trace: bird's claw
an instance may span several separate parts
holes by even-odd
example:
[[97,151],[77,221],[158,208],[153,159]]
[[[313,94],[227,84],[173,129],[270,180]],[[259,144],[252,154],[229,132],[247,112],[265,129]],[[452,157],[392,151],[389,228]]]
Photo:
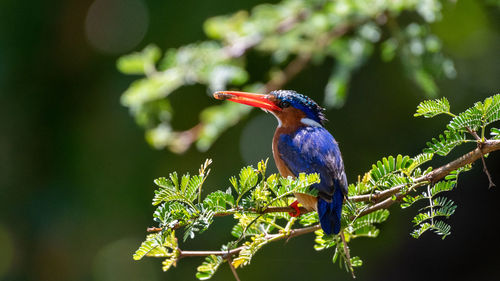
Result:
[[300,216],[301,213],[299,208],[298,206],[299,202],[297,200],[295,201],[289,206],[295,210],[295,212],[288,212],[288,214],[292,217],[296,217]]

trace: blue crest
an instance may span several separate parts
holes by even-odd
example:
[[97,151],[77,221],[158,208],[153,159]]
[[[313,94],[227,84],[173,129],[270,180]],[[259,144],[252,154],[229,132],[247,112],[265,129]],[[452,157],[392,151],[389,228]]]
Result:
[[323,113],[324,109],[321,107],[314,101],[310,98],[304,95],[298,93],[292,90],[277,90],[269,93],[275,96],[281,102],[288,102],[291,106],[300,110],[304,112],[307,118],[309,118],[323,125],[326,120],[327,120]]

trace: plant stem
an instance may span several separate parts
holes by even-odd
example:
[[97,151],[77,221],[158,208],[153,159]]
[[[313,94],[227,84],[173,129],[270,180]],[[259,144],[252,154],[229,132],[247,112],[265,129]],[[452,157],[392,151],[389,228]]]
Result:
[[[186,251],[180,250],[179,258],[189,257],[206,256],[212,255],[221,256],[226,259],[231,256],[238,254],[246,246],[240,246],[240,247],[233,249],[229,251]],[[282,240],[286,238],[290,239],[291,238],[299,236],[316,231],[321,228],[318,224],[313,226],[295,229],[290,230],[289,235],[285,235],[282,233],[275,234],[266,236],[266,239],[271,241]]]
[[234,276],[237,281],[240,281],[240,279],[234,266],[232,263],[232,259],[230,255],[228,255],[227,258],[228,263],[231,270]]

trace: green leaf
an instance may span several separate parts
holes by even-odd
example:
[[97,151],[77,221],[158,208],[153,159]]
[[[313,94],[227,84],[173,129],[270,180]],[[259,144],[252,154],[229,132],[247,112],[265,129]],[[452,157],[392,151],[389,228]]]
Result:
[[[145,240],[138,249],[133,256],[133,260],[141,260],[144,256],[153,257],[162,257],[177,258],[178,254],[178,246],[174,231],[166,231],[148,235]],[[167,250],[170,249],[171,251]]]
[[205,260],[201,265],[197,267],[197,271],[196,276],[199,280],[205,280],[209,279],[214,275],[218,268],[224,261],[224,260],[221,256],[211,255],[210,255],[205,258]]
[[167,250],[162,244],[162,237],[161,233],[157,233],[155,234],[151,234],[146,237],[146,239],[136,251],[133,256],[134,261],[135,260],[139,260],[143,258],[145,256],[164,257],[168,254]]
[[466,142],[467,140],[465,133],[461,133],[456,131],[452,131],[446,130],[444,133],[439,135],[439,139],[433,138],[431,142],[427,142],[428,149],[424,150],[425,153],[435,153],[442,156],[446,156],[451,150],[457,146]]
[[125,56],[120,57],[117,62],[117,67],[119,71],[125,74],[143,74],[149,71],[155,71],[155,65],[158,61],[161,55],[160,50],[157,46],[153,45],[149,45],[140,52],[136,52]]
[[358,267],[362,266],[363,263],[361,259],[357,256],[351,258],[350,262],[353,267]]
[[374,212],[358,218],[356,220],[352,221],[350,225],[345,229],[351,234],[352,238],[361,237],[371,237],[373,238],[378,236],[379,230],[372,224],[378,223],[382,223],[388,218],[389,214],[389,210],[379,210]]
[[484,113],[487,124],[490,124],[496,121],[500,120],[500,94],[497,94],[493,96],[488,98],[484,101]]
[[450,191],[451,190],[455,187],[456,183],[456,181],[454,180],[448,180],[450,181],[443,180],[445,181],[441,181],[433,185],[431,189],[430,188],[431,193],[430,195],[428,194],[425,196],[434,196],[442,192]]
[[406,170],[407,172],[411,174],[417,168],[423,164],[431,160],[432,160],[434,154],[432,153],[424,152],[412,158],[413,161],[412,162],[408,167]]
[[172,228],[178,226],[177,224],[184,224],[195,216],[197,211],[190,206],[174,201],[170,201],[162,204],[156,209],[153,215],[155,221],[159,222],[161,227]]
[[[455,211],[457,206],[455,205],[453,201],[443,197],[441,197],[433,200],[431,205],[423,209],[428,211],[417,214],[412,221],[413,221],[415,225],[419,225],[426,224],[423,222],[429,223],[429,226],[422,230],[422,225],[419,231],[418,229],[416,233],[421,233],[417,237],[421,235],[425,230],[430,229],[436,229],[437,221],[435,224],[435,218],[439,217],[443,217],[447,218],[452,215]],[[446,236],[449,231],[449,227],[447,232],[443,230],[442,234],[438,231],[435,233]]]
[[318,223],[319,221],[318,213],[316,212],[308,212],[310,213],[303,214],[299,217],[299,221],[301,225],[305,226],[309,226]]
[[451,226],[448,224],[442,221],[438,221],[434,226],[433,229],[435,233],[443,237],[441,238],[444,239],[449,235],[451,234]]
[[266,239],[265,240],[264,234],[252,236],[251,241],[246,242],[243,246],[243,248],[239,253],[238,257],[233,260],[233,264],[235,268],[241,267],[249,264],[252,258],[256,253],[259,250],[266,244],[270,241]]
[[[324,250],[337,245],[339,243],[341,243],[340,238],[338,235],[328,235],[328,236],[324,234],[323,229],[322,231],[321,229],[314,232],[316,236],[315,241],[314,249],[318,251]],[[334,255],[333,262],[335,263],[336,259]]]
[[177,173],[170,173],[170,179],[162,177],[155,180],[155,184],[161,188],[155,191],[155,195],[153,201],[153,205],[157,205],[163,202],[176,201],[181,202],[194,207],[192,203],[197,196],[197,189],[200,182],[199,176],[194,176],[191,178],[188,173],[182,177],[180,185],[179,185]]
[[415,238],[419,238],[422,234],[431,228],[431,224],[429,223],[421,223],[418,228],[414,230],[411,234],[411,236]]
[[408,156],[398,155],[395,159],[393,156],[385,157],[380,161],[377,161],[376,165],[372,165],[372,168],[370,172],[371,182],[374,185],[382,185],[389,184],[390,186],[399,183],[404,183],[408,182],[405,176],[400,177],[394,173],[399,172],[407,169],[412,164],[413,160]]
[[414,238],[419,238],[422,234],[428,230],[432,230],[437,234],[443,237],[441,238],[444,239],[449,235],[451,234],[451,226],[443,221],[439,221],[435,224],[425,223],[421,224],[419,228],[413,231],[411,234]]
[[422,102],[418,105],[417,110],[414,116],[423,116],[426,118],[430,118],[440,114],[446,114],[451,115],[450,110],[450,106],[448,100],[444,97],[440,99],[431,100],[427,100]]
[[198,215],[192,220],[187,223],[183,237],[183,241],[186,241],[188,237],[192,239],[195,237],[195,233],[197,232],[201,233],[205,231],[210,226],[213,221],[214,211],[209,208],[205,208],[202,204],[197,204],[195,209],[199,210]]
[[450,130],[455,131],[466,131],[468,127],[474,131],[481,127],[483,123],[482,119],[483,115],[482,111],[475,106],[468,109],[464,112],[453,118],[447,126]]
[[207,208],[212,210],[215,212],[220,211],[224,211],[226,210],[226,206],[228,205],[232,207],[234,206],[235,201],[233,197],[230,193],[219,191],[215,191],[217,192],[210,193],[203,201],[203,205]]
[[258,175],[257,170],[255,170],[252,166],[248,166],[240,170],[238,185],[234,185],[234,186],[238,194],[241,196],[243,195],[251,189],[257,184],[258,179]]

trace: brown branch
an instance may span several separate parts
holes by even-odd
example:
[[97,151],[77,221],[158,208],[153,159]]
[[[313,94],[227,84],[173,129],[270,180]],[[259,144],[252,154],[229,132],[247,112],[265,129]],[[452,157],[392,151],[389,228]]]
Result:
[[483,155],[500,149],[500,140],[487,140],[483,143],[482,148],[478,148],[468,153],[449,163],[434,170],[428,174],[418,178],[415,182],[421,181],[425,181],[436,182],[440,180],[453,171],[468,164],[472,163],[479,159]]
[[[486,140],[481,147],[478,147],[469,153],[465,154],[453,161],[436,169],[431,172],[416,179],[413,184],[425,185],[425,183],[434,183],[440,180],[446,176],[451,172],[474,162],[480,158],[485,154],[495,151],[500,150],[500,140]],[[390,197],[367,208],[358,214],[358,217],[360,217],[381,209],[387,209],[388,207],[402,199],[406,193],[399,193],[404,186],[398,186],[390,189],[390,192],[386,192],[385,194],[395,195],[395,198]],[[354,195],[350,200],[357,199]],[[378,200],[381,200],[380,195]]]
[[[482,143],[481,147],[477,147],[475,150],[463,155],[455,160],[434,170],[433,171],[414,180],[413,184],[429,182],[434,183],[440,180],[446,176],[451,172],[459,168],[472,163],[476,161],[484,155],[496,150],[500,150],[500,140],[487,140]],[[396,194],[408,185],[400,185],[374,194],[351,196],[349,200],[354,202],[367,201],[377,202]]]
[[[237,254],[246,247],[241,245],[240,247],[233,249],[229,251],[184,251],[179,249],[179,258],[190,257],[194,257],[207,256],[212,255],[221,256],[226,259]],[[313,226],[290,230],[288,234],[284,233],[272,234],[266,236],[266,240],[271,240],[275,241],[279,240],[288,239],[299,236],[316,231],[321,228],[318,224]]]
[[[296,212],[296,209],[289,206],[284,207],[269,207],[263,210],[258,210],[254,208],[246,209],[241,208],[231,209],[222,212],[218,212],[214,213],[213,217],[220,217],[233,215],[238,212],[247,212],[255,214],[263,214],[280,212],[284,212],[291,213]],[[159,232],[163,230],[163,228],[157,227],[149,227],[145,230],[148,232]],[[300,206],[298,211],[302,214],[308,213],[312,211]],[[182,225],[178,223],[170,229],[178,229]]]

